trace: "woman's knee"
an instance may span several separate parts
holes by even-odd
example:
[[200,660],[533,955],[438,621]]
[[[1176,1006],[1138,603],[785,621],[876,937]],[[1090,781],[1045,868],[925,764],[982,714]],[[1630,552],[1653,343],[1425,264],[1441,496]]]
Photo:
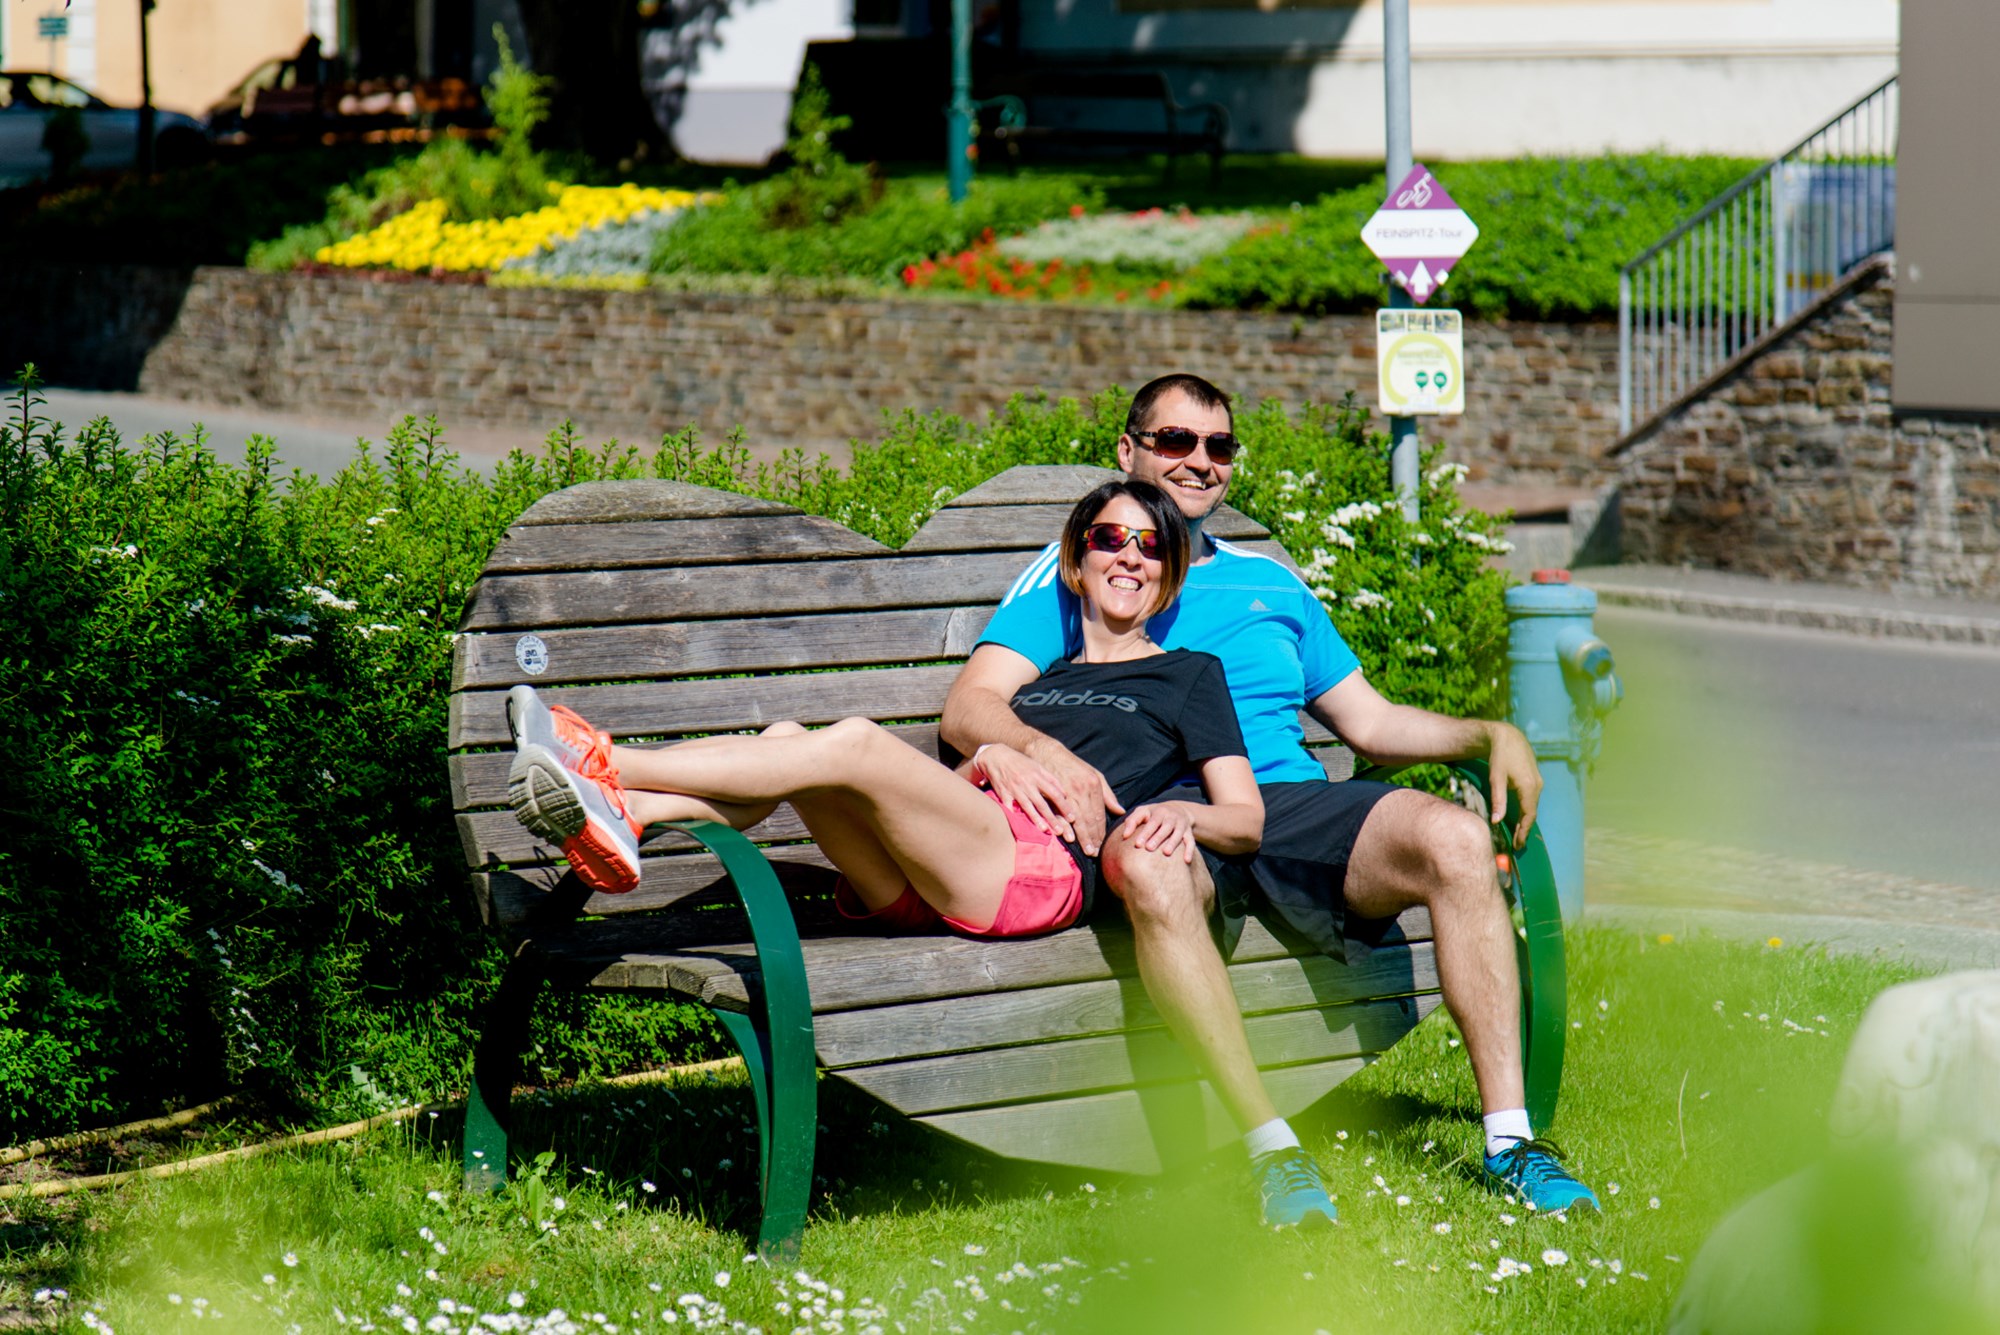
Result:
[[762,730],[759,735],[763,737],[779,737],[799,735],[807,731],[801,724],[788,720],[784,720],[773,724]]
[[882,748],[896,739],[873,720],[860,717],[843,718],[813,735],[836,762],[848,765],[865,765],[880,754]]
[[1099,862],[1105,884],[1125,905],[1130,917],[1155,919],[1186,918],[1198,921],[1205,915],[1208,895],[1206,876],[1197,876],[1195,867],[1165,853],[1137,848],[1124,840],[1108,839]]

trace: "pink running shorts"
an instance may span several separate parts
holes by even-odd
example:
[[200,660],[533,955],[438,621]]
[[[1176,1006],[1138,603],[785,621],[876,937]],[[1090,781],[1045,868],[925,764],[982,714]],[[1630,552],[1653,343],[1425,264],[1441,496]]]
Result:
[[[899,899],[884,909],[872,911],[864,905],[844,875],[835,884],[837,910],[846,918],[872,922],[892,931],[914,933],[935,929],[941,924],[970,937],[997,939],[1035,935],[1060,930],[1074,923],[1082,908],[1082,879],[1080,869],[1059,838],[1040,830],[1019,809],[1002,804],[1015,842],[1015,866],[993,924],[981,930],[936,911],[908,884]],[[1002,800],[988,789],[987,793],[996,803]]]

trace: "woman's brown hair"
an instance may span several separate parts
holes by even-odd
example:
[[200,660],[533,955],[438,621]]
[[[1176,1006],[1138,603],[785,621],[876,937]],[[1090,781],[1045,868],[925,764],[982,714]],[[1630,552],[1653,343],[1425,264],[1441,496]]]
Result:
[[1081,568],[1085,547],[1085,533],[1110,501],[1121,496],[1131,499],[1147,511],[1150,526],[1159,532],[1161,573],[1157,600],[1148,615],[1155,615],[1172,605],[1183,587],[1190,562],[1191,541],[1186,521],[1175,502],[1155,484],[1139,480],[1121,479],[1105,483],[1079,501],[1065,523],[1059,554],[1061,580],[1074,593],[1082,597]]

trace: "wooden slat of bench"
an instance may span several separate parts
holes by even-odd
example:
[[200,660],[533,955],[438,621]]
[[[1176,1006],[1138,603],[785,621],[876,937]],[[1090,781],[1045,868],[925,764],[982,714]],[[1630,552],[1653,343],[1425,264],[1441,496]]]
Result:
[[[453,754],[448,761],[455,810],[504,807],[508,803],[507,776],[514,752],[504,747],[499,750]],[[936,723],[888,724],[886,730],[927,755],[936,756],[938,729]],[[641,743],[638,749],[653,749],[670,743]]]
[[[1199,1069],[1166,1029],[1157,1027],[1115,1034],[842,1069],[839,1076],[908,1116],[998,1105],[1042,1101],[1141,1085],[1184,1082],[1199,1078]],[[1251,1049],[1260,1066],[1361,1056],[1385,1050],[1408,1032],[1419,1016],[1415,997],[1374,1000],[1244,1017]]]
[[[815,1025],[815,1040],[823,1065],[833,1069],[1151,1027],[1162,1023],[1140,980],[1131,977],[822,1015]],[[1433,945],[1426,941],[1369,951],[1360,965],[1348,966],[1320,956],[1233,963],[1229,978],[1240,1009],[1245,1015],[1434,990],[1438,986]]]
[[[907,553],[967,550],[995,550],[1036,551],[1058,538],[1074,503],[1062,504],[954,507],[938,511],[900,550]],[[1208,521],[1204,530],[1217,538],[1246,541],[1268,538],[1268,529],[1238,512],[1225,507]]]
[[[639,684],[566,688],[543,693],[550,704],[568,704],[596,727],[617,737],[717,732],[763,727],[784,720],[821,724],[856,715],[880,719],[935,719],[960,668],[956,662],[931,666],[871,669],[848,672],[706,679],[659,685]],[[464,691],[450,697],[448,747],[503,745],[511,740],[505,717],[505,691]]]
[[961,509],[970,507],[1043,504],[1071,505],[1101,484],[1125,476],[1114,469],[1085,465],[1021,465],[1008,470],[953,499],[947,509]]
[[677,568],[487,576],[476,585],[460,627],[461,631],[504,630],[514,633],[551,628],[782,614],[997,603],[1023,565],[1017,552],[988,552]]
[[[507,800],[507,775],[513,752],[504,750],[458,753],[448,759],[453,806],[456,811],[505,807]],[[1334,782],[1344,780],[1353,774],[1354,755],[1335,742],[1320,742],[1312,751]],[[925,754],[937,755],[937,726],[931,723],[892,725],[887,729]]]
[[796,559],[817,556],[885,554],[889,549],[829,518],[804,514],[670,520],[518,525],[505,534],[488,558],[484,571],[489,574],[715,564]]
[[[583,910],[590,915],[618,916],[645,913],[670,907],[721,882],[721,863],[708,853],[643,858],[641,864],[640,886],[624,895],[591,894]],[[529,922],[564,871],[560,863],[511,870],[473,873],[470,880],[485,925],[504,930]],[[814,843],[769,846],[761,851],[774,864],[831,868],[831,863]]]
[[797,508],[747,495],[657,479],[623,481],[580,483],[540,498],[514,522],[516,526],[529,525],[662,520],[762,515],[798,515]]
[[[985,941],[953,936],[810,936],[802,942],[815,1014],[1101,980],[1135,973],[1129,932],[1115,927],[1084,927],[1029,941]],[[718,972],[705,1001],[743,1010],[749,993],[741,977],[756,975],[754,948],[746,944],[645,949],[645,923],[621,923],[544,946],[544,956],[583,984],[610,990],[672,990],[670,968],[715,964],[738,976],[733,985]],[[1242,963],[1292,957],[1299,951],[1253,917],[1247,921],[1234,959]],[[1430,939],[1430,919],[1422,909],[1411,909],[1387,928],[1383,946]]]
[[524,682],[541,687],[566,683],[647,680],[726,673],[898,663],[967,656],[993,614],[990,607],[932,607],[912,610],[636,625],[541,632],[546,666],[541,674],[526,674],[515,657],[519,633],[463,634],[455,645],[452,690],[505,687]]
[[[561,856],[559,848],[540,841],[507,810],[460,813],[456,818],[458,832],[469,866],[488,869],[503,864],[517,868],[556,861]],[[793,842],[811,839],[810,833],[789,804],[781,804],[771,817],[746,831],[747,837],[760,844]],[[641,846],[643,855],[654,855],[695,850],[703,846],[692,837],[670,829],[659,830]]]
[[[1191,1161],[1241,1135],[1205,1081],[1040,1103],[931,1115],[916,1120],[952,1137],[1001,1156],[1103,1171],[1150,1175]],[[1265,1087],[1281,1117],[1296,1115],[1369,1064],[1373,1057],[1354,1057],[1263,1072]],[[1164,1165],[1159,1148],[1164,1143],[1168,1157]]]

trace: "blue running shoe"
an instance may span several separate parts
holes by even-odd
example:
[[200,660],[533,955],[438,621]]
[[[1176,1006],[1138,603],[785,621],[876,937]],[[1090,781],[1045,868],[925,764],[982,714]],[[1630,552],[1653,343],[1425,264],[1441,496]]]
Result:
[[1540,1139],[1516,1140],[1505,1149],[1484,1159],[1485,1180],[1488,1188],[1522,1202],[1541,1212],[1555,1212],[1583,1204],[1594,1211],[1602,1210],[1598,1199],[1591,1190],[1568,1173],[1561,1164],[1561,1150],[1552,1142]]
[[1251,1164],[1258,1183],[1264,1223],[1272,1227],[1322,1228],[1333,1224],[1337,1216],[1336,1208],[1327,1191],[1325,1181],[1316,1162],[1300,1148],[1290,1147],[1259,1155]]

